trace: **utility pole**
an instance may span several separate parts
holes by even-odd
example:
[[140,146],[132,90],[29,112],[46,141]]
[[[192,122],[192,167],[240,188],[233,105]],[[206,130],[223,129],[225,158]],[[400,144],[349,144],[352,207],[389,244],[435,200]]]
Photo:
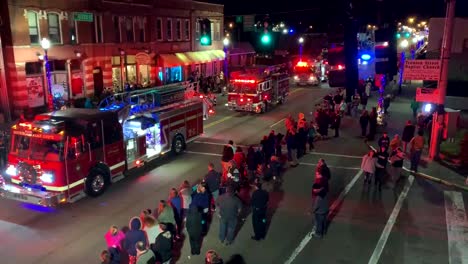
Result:
[[429,159],[438,159],[443,130],[445,113],[445,107],[444,107],[447,89],[448,79],[449,62],[452,45],[455,11],[456,0],[446,0],[447,6],[442,45],[441,50],[441,66],[438,87],[439,91],[437,111],[433,114],[432,129],[432,133],[429,151]]

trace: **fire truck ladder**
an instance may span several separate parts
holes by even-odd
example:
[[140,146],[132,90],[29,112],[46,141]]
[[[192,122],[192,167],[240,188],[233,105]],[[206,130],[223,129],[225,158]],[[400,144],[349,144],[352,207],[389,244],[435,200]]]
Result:
[[214,113],[212,100],[203,96],[198,99],[198,83],[183,82],[178,83],[127,92],[116,93],[105,98],[99,103],[99,109],[104,111],[115,110],[119,110],[129,108],[129,112],[128,115],[131,115],[153,110],[160,108],[166,108],[175,103],[179,103],[185,100],[190,101],[198,100],[202,99],[204,108],[208,114],[210,113]]

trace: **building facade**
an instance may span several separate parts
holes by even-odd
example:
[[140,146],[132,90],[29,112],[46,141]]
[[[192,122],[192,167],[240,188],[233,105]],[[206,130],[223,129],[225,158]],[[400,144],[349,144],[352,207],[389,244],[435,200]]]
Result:
[[215,18],[222,22],[223,6],[187,0],[60,0],[52,1],[30,0],[8,0],[8,14],[2,14],[3,23],[10,26],[2,28],[3,59],[5,63],[5,79],[9,105],[1,101],[5,112],[9,106],[16,115],[25,109],[40,107],[46,104],[48,87],[44,59],[45,51],[41,46],[41,40],[46,37],[52,44],[47,51],[53,95],[67,100],[101,95],[105,89],[111,88],[115,91],[122,91],[126,87],[132,85],[146,87],[187,80],[196,69],[205,76],[218,74],[224,58],[222,47],[222,40],[218,40],[216,32],[211,46],[199,46],[197,40],[197,19],[201,17],[212,18],[212,30],[222,26]]
[[[453,37],[451,50],[451,54],[449,62],[449,72],[447,89],[446,106],[456,109],[468,110],[468,19],[464,18],[455,18],[454,21]],[[426,58],[429,59],[439,59],[444,31],[445,18],[431,18],[429,22],[429,33]]]

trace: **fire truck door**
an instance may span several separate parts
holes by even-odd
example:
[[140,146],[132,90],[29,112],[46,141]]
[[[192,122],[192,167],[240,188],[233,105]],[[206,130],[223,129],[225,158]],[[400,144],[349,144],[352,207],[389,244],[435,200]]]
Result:
[[[91,151],[88,149],[89,145],[84,143],[84,136],[79,136],[77,137],[67,137],[67,141],[65,153],[66,154],[65,165],[65,176],[67,185],[71,184],[80,180],[84,177],[86,177],[91,163],[90,162],[92,158],[91,155]],[[69,196],[74,194],[72,193],[68,193]]]
[[146,135],[142,135],[144,136],[140,136],[137,138],[138,152],[138,156],[141,157],[146,155]]

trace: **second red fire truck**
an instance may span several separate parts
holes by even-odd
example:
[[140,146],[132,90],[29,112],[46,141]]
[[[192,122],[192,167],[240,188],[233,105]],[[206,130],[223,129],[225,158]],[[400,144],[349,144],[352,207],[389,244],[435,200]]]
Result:
[[265,113],[271,106],[283,103],[289,95],[289,77],[282,66],[258,66],[231,73],[227,105],[230,110],[251,112],[258,113]]
[[125,171],[142,165],[170,151],[176,154],[182,153],[187,143],[203,133],[203,106],[200,98],[184,99],[186,87],[177,84],[159,88],[113,95],[101,105],[101,109],[69,109],[38,115],[32,122],[22,122],[12,126],[11,147],[8,157],[8,164],[5,173],[10,180],[0,182],[0,194],[5,198],[45,206],[54,206],[63,203],[76,201],[86,195],[97,196],[103,193],[111,184],[123,178]]

